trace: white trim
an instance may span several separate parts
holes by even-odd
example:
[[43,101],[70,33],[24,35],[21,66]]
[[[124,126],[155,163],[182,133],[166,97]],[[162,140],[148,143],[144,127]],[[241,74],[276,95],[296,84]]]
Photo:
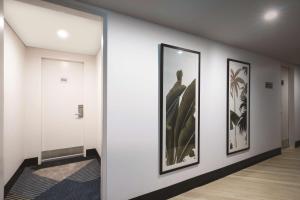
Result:
[[296,146],[294,145],[296,140],[295,137],[295,103],[294,98],[295,100],[294,93],[294,78],[295,70],[293,66],[288,64],[283,64],[282,63],[281,68],[286,68],[288,71],[288,134],[289,144],[289,148],[293,148]]

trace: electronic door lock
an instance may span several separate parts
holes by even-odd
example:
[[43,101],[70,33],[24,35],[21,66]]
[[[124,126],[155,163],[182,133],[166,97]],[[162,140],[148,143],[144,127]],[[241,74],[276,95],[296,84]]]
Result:
[[79,106],[78,104],[78,113],[75,114],[78,118],[79,119],[84,117],[84,107],[81,103]]

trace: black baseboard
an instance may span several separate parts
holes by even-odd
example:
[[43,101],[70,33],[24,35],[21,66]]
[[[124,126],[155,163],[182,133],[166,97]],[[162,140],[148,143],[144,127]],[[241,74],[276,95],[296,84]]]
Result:
[[90,159],[94,158],[98,160],[100,163],[101,160],[99,155],[96,149],[87,149],[86,152],[86,157]]
[[296,148],[300,147],[300,140],[299,140],[295,142],[295,148]]
[[17,180],[18,178],[22,173],[25,168],[26,167],[33,166],[37,166],[38,164],[38,159],[36,156],[35,158],[25,159],[17,170],[14,174],[6,184],[4,188],[4,195],[6,196],[10,190]]
[[276,149],[272,150],[258,155],[228,166],[199,176],[182,182],[176,184],[150,193],[131,199],[133,200],[163,200],[168,199],[188,191],[195,188],[206,184],[236,172],[253,165],[270,158],[281,154],[281,147]]

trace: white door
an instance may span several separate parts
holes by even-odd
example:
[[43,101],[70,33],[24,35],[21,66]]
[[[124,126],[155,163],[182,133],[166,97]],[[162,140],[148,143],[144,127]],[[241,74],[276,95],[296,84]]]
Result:
[[289,83],[288,85],[289,79],[289,72],[287,68],[283,67],[281,69],[281,118],[282,120],[281,125],[282,131],[281,129],[282,135],[282,147],[284,148],[289,147],[289,114],[288,110],[289,106],[289,91],[288,93],[289,87]]
[[83,125],[83,117],[79,116],[78,106],[83,104],[83,63],[49,59],[42,59],[42,151],[46,151],[81,146],[83,146],[83,133],[84,129]]

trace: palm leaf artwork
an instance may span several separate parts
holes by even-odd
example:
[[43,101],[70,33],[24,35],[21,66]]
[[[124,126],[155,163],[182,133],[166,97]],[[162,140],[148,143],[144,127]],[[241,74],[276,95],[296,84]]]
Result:
[[[248,119],[247,110],[247,95],[246,97],[247,92],[245,93],[243,94],[245,95],[241,95],[241,102],[242,102],[239,109],[240,109],[241,115],[238,122],[238,126],[240,131],[240,133],[246,132],[247,130],[247,123]],[[247,143],[247,135],[246,133],[245,140],[246,145]]]
[[195,94],[196,80],[193,80],[188,87],[182,85],[182,78],[183,74],[181,70],[176,73],[177,77],[177,81],[167,94],[166,99],[166,155],[167,165],[174,165],[172,164],[183,162],[187,156],[194,157],[195,155],[194,151],[195,147],[195,119],[194,115],[195,111]]
[[[241,90],[241,96],[240,94],[241,97],[244,96],[246,97],[247,96],[248,88],[248,83],[244,83],[244,84],[241,88],[242,92]],[[246,107],[244,108],[247,108],[247,104]]]
[[230,110],[230,120],[231,118],[230,123],[230,130],[233,130],[234,129],[234,125],[235,126],[238,124],[240,116],[239,118],[238,113],[237,115],[234,111]]
[[247,76],[248,74],[248,68],[246,66],[242,67],[243,70],[245,75]]
[[[245,75],[249,74],[248,73],[248,69],[245,67],[241,68],[240,68],[235,71],[232,68],[230,71],[230,94],[233,99],[233,102],[234,106],[233,110],[230,110],[230,130],[234,129],[235,133],[235,139],[234,137],[235,143],[235,147],[237,147],[238,146],[237,141],[237,126],[239,129],[239,133],[241,134],[245,131],[247,130],[247,95],[248,85],[240,76],[239,78],[239,73],[243,70]],[[237,111],[236,98],[240,97],[241,103],[238,107],[241,114],[240,117],[237,113]],[[231,150],[233,147],[231,142],[230,147]]]

